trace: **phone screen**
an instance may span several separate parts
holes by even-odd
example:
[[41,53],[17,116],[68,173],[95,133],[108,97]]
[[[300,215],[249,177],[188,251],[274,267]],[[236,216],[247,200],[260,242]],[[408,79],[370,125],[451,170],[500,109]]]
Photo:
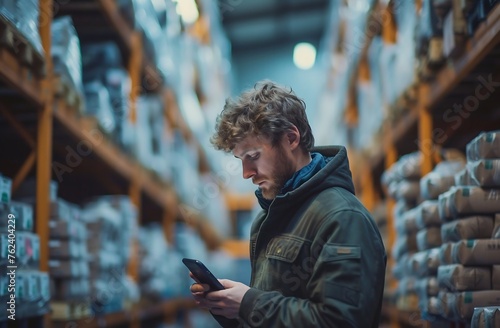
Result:
[[200,283],[206,284],[210,286],[211,291],[219,290],[223,290],[224,287],[211,272],[201,261],[193,259],[183,258],[183,262],[194,276],[197,278]]

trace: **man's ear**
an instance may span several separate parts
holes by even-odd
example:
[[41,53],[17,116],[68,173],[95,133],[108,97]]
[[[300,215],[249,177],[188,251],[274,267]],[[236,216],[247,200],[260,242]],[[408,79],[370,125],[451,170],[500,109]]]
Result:
[[299,147],[300,141],[300,133],[297,128],[297,127],[293,125],[291,129],[286,133],[287,140],[291,150],[293,150]]

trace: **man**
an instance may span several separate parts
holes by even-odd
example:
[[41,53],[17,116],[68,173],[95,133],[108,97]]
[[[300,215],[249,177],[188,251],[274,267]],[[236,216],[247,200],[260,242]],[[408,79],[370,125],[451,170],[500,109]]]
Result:
[[250,238],[251,280],[250,287],[235,281],[220,279],[226,290],[210,292],[208,286],[196,283],[190,287],[197,304],[209,310],[223,327],[356,327],[361,328],[378,327],[384,284],[386,257],[383,243],[376,225],[368,212],[355,196],[346,151],[344,147],[323,147],[313,149],[314,139],[306,115],[304,102],[291,92],[269,81],[264,81],[235,100],[228,99],[223,111],[218,118],[212,142],[217,149],[229,152],[242,161],[243,176],[258,186],[256,193],[262,211],[254,221]]

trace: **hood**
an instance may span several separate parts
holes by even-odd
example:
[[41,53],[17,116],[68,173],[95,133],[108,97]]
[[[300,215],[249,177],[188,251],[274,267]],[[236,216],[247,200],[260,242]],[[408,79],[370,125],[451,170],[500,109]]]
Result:
[[290,194],[296,192],[301,193],[314,194],[328,188],[337,187],[343,188],[354,194],[355,192],[348,160],[346,147],[340,146],[322,146],[313,148],[310,152],[317,152],[321,154],[325,157],[327,163],[326,166],[298,188],[290,192]]

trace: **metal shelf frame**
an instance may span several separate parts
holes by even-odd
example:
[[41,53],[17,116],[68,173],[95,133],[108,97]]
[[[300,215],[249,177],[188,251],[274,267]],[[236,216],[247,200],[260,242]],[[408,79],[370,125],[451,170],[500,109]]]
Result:
[[[182,130],[184,137],[196,143],[200,154],[199,170],[202,174],[210,171],[210,166],[200,144],[193,137],[176,104],[175,94],[164,85],[160,73],[143,52],[141,34],[129,25],[120,12],[116,0],[71,1],[60,5],[53,0],[38,0],[41,14],[39,30],[44,51],[45,76],[39,77],[7,48],[0,46],[0,88],[2,93],[0,100],[0,117],[16,134],[19,139],[29,150],[28,155],[21,166],[14,168],[14,190],[32,172],[36,178],[36,192],[35,231],[40,239],[40,271],[49,272],[49,250],[50,185],[53,174],[53,162],[61,158],[60,149],[70,144],[94,140],[93,132],[100,132],[96,122],[91,119],[77,117],[72,108],[61,99],[56,99],[56,79],[51,58],[51,29],[53,16],[68,14],[79,16],[76,20],[91,16],[106,26],[106,31],[101,29],[97,32],[107,35],[121,47],[132,84],[130,103],[135,104],[140,93],[151,92],[159,94],[165,101],[165,113],[170,124]],[[94,189],[101,188],[115,194],[127,194],[138,209],[140,224],[152,220],[161,222],[168,241],[172,243],[175,220],[183,220],[200,227],[200,234],[205,238],[209,248],[218,247],[223,243],[209,233],[216,231],[211,227],[200,223],[203,215],[182,204],[172,186],[167,182],[160,180],[123,152],[118,147],[101,135],[99,142],[93,142],[90,154],[83,159],[83,164],[74,168],[70,178],[86,180],[89,176]],[[109,327],[119,325],[126,325],[132,328],[140,327],[142,321],[155,317],[168,321],[179,311],[192,308],[195,303],[191,300],[181,298],[153,304],[134,304],[130,312],[120,312],[88,320],[80,320],[87,327]],[[138,280],[139,264],[137,245],[132,245],[133,253],[128,268],[129,276]],[[44,328],[63,326],[67,323],[52,320],[49,313],[39,319]],[[133,104],[131,120],[135,121],[137,108]],[[98,193],[85,196],[97,196]]]

